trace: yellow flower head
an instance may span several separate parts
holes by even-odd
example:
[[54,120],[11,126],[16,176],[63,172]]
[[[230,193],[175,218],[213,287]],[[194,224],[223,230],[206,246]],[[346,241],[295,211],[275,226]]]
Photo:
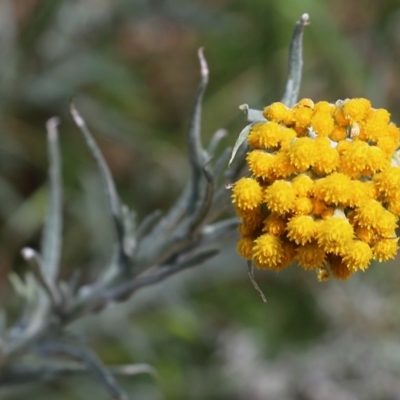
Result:
[[315,141],[317,149],[317,156],[313,166],[312,170],[319,175],[326,175],[336,171],[340,164],[340,157],[338,151],[333,147],[331,142],[328,138],[324,137],[316,137]]
[[276,102],[265,108],[263,112],[264,117],[270,121],[280,122],[284,120],[287,116],[288,112],[288,108],[282,103],[278,102]]
[[265,149],[277,147],[282,139],[282,127],[277,123],[272,121],[270,122],[260,122],[255,124],[252,128],[250,133],[248,137],[248,141],[251,146],[260,149]]
[[400,184],[400,167],[396,165],[397,166],[391,166],[382,172],[376,175],[373,179],[378,190],[382,194],[388,199],[395,199],[399,192]]
[[292,145],[289,150],[289,157],[291,164],[295,167],[298,172],[303,172],[310,168],[315,162],[318,156],[318,150],[314,140],[308,137],[303,137],[294,141]]
[[253,254],[253,259],[258,267],[264,269],[274,269],[280,267],[282,259],[284,258],[284,252],[281,240],[277,237],[268,233],[260,236],[254,241]]
[[283,214],[287,213],[291,211],[294,205],[295,197],[295,192],[290,182],[282,180],[277,180],[270,186],[266,188],[264,196],[264,201],[267,206],[270,210],[279,214]]
[[290,163],[290,160],[288,152],[283,150],[279,152],[274,156],[274,162],[272,167],[273,175],[274,173],[276,179],[280,179],[289,177],[293,174],[295,170],[294,166]]
[[350,242],[353,238],[354,234],[353,228],[347,218],[333,215],[333,216],[326,219],[319,223],[319,228],[317,234],[317,240],[319,245],[327,252],[340,255],[345,254]]
[[373,259],[380,261],[386,261],[395,257],[397,253],[398,247],[397,243],[399,238],[383,238],[376,241],[372,248],[373,254]]
[[360,227],[365,227],[370,229],[374,229],[377,233],[383,236],[387,236],[393,233],[397,226],[397,217],[389,211],[385,209],[381,203],[376,200],[370,199],[362,203],[362,205],[355,210],[355,220]]
[[350,142],[346,149],[343,153],[340,160],[341,164],[341,168],[344,173],[351,177],[357,178],[361,175],[364,170],[366,170],[369,164],[369,158],[370,148],[369,144],[361,140],[355,140],[352,142]]
[[249,169],[252,173],[254,177],[259,178],[266,179],[270,178],[273,174],[274,156],[271,154],[261,150],[255,150],[248,153],[246,159]]
[[329,109],[328,112],[324,111],[314,112],[313,116],[312,116],[310,124],[312,128],[318,136],[324,136],[322,137],[328,136],[332,133],[335,126],[335,121],[331,114]]
[[237,250],[240,255],[244,258],[250,260],[252,259],[253,239],[249,237],[242,237],[238,239],[237,246]]
[[285,232],[286,226],[286,219],[281,216],[280,215],[275,213],[272,213],[265,219],[264,224],[263,232],[266,232],[271,234],[275,236],[279,236],[283,234]]
[[236,204],[237,208],[241,210],[252,210],[260,206],[262,202],[263,196],[263,191],[261,187],[257,181],[253,179],[249,178],[241,178],[234,186],[232,196],[232,202]]
[[347,118],[350,123],[359,122],[363,121],[367,116],[371,108],[371,104],[369,100],[361,98],[357,98],[345,101],[343,105],[343,111],[345,118]]
[[252,123],[248,137],[249,150],[246,159],[249,169],[249,176],[241,179],[233,186],[232,199],[241,222],[239,230],[242,236],[238,243],[238,252],[244,257],[254,262],[259,268],[280,270],[295,261],[304,269],[316,271],[321,282],[332,276],[339,279],[346,279],[358,271],[365,271],[372,260],[385,261],[395,256],[398,248],[396,230],[400,213],[400,129],[390,121],[390,113],[383,109],[374,109],[368,99],[357,98],[342,100],[332,103],[322,101],[315,103],[310,99],[302,99],[291,108],[277,102],[265,108],[262,115],[268,120]]
[[294,242],[299,245],[303,245],[308,242],[311,242],[316,236],[319,230],[316,221],[312,217],[303,215],[293,217],[288,223],[287,226],[287,237]]
[[315,198],[322,200],[328,204],[332,204],[339,205],[337,204],[347,205],[350,199],[350,195],[352,190],[352,182],[350,177],[340,172],[336,172],[338,173],[333,173],[325,178],[316,181],[314,192],[315,194]]
[[301,196],[310,197],[312,194],[314,184],[314,180],[309,176],[305,174],[301,174],[297,176],[292,180],[292,186],[296,194],[296,195]]
[[343,257],[343,263],[347,265],[348,268],[354,271],[360,270],[364,271],[367,269],[373,254],[372,255],[372,250],[368,244],[360,240],[354,240],[350,245],[346,253]]
[[297,248],[297,254],[296,259],[299,265],[306,270],[318,269],[324,266],[326,259],[326,252],[315,242],[311,242],[313,243],[308,243],[304,245]]
[[335,256],[330,256],[329,259],[330,270],[331,270],[333,276],[337,279],[343,280],[347,280],[351,275],[354,271],[345,263],[341,257]]

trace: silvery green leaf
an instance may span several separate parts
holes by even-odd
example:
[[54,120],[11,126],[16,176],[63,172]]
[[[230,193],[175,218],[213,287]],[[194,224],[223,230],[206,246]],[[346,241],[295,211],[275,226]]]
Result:
[[256,122],[263,121],[267,121],[267,120],[263,115],[263,111],[259,110],[252,109],[246,104],[242,104],[244,105],[239,106],[239,109],[245,112],[247,120],[250,122]]
[[301,17],[296,23],[291,39],[289,51],[289,68],[286,86],[282,101],[287,107],[292,107],[297,101],[300,89],[303,63],[303,33],[304,29],[309,23],[309,15],[305,13]]
[[254,122],[245,127],[241,132],[239,135],[239,136],[235,143],[234,147],[232,151],[231,157],[229,161],[228,166],[230,166],[234,159],[238,150],[242,144],[247,138],[250,132],[252,127],[254,124]]

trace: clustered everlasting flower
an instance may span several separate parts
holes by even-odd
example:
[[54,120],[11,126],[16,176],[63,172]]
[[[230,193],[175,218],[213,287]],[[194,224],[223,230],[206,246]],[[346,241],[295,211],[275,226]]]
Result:
[[390,114],[386,109],[373,109],[369,100],[360,98],[337,101],[334,105],[324,101],[315,103],[309,99],[302,99],[290,109],[281,103],[274,103],[264,109],[263,114],[266,120],[253,123],[247,139],[250,148],[246,159],[251,175],[240,179],[233,186],[232,199],[241,222],[239,229],[241,236],[237,246],[239,254],[252,262],[259,268],[279,271],[295,262],[306,270],[317,270],[318,280],[327,280],[332,274],[335,278],[346,279],[358,270],[365,271],[372,260],[385,261],[396,256],[398,239],[395,231],[400,213],[400,161],[398,149],[400,145],[400,129],[390,121]]

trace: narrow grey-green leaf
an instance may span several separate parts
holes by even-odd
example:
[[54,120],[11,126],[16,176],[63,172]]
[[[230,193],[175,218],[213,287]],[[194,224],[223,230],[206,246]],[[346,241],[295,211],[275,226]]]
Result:
[[238,139],[237,139],[233,148],[231,156],[229,161],[228,166],[230,166],[234,159],[238,150],[242,144],[247,138],[254,123],[251,123],[244,128],[239,135]]
[[245,112],[246,117],[249,122],[267,121],[268,120],[264,117],[263,112],[262,110],[251,109],[247,104],[242,104],[244,105],[239,106],[239,109]]
[[202,47],[198,51],[198,55],[200,66],[201,80],[197,92],[193,108],[187,135],[187,140],[190,162],[192,171],[191,188],[191,193],[188,204],[188,213],[193,214],[200,196],[203,174],[202,170],[205,162],[205,151],[203,148],[201,140],[201,117],[203,97],[208,83],[209,71]]
[[112,175],[106,162],[99,148],[85,122],[77,110],[73,102],[70,103],[70,113],[76,125],[82,134],[89,149],[98,167],[101,177],[109,211],[112,217],[113,222],[116,234],[117,249],[119,256],[119,262],[126,258],[124,247],[124,225],[122,207],[120,201]]
[[288,74],[286,86],[282,101],[286,106],[291,107],[297,102],[301,84],[303,61],[303,44],[302,46],[304,28],[309,24],[309,15],[305,13],[301,17],[296,23],[291,39],[289,51],[289,61]]
[[41,257],[36,251],[28,247],[26,247],[21,250],[21,254],[28,263],[38,284],[40,284],[50,299],[52,306],[56,308],[60,306],[62,302],[62,295],[57,285],[53,279],[46,271],[46,267]]

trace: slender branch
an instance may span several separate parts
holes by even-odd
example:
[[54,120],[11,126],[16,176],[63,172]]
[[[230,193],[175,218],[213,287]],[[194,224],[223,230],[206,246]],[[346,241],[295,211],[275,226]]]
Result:
[[258,285],[254,277],[254,267],[252,262],[250,261],[247,262],[248,270],[248,275],[253,286],[257,292],[258,292],[264,303],[267,303],[267,301],[266,297]]
[[[77,375],[81,375],[90,372],[86,366],[79,363],[71,362],[69,363],[48,363],[40,365],[19,364],[13,365],[5,369],[0,372],[0,386],[20,385],[32,382],[51,380],[66,376]],[[126,365],[119,365],[108,368],[113,375],[128,376],[134,376],[140,374],[148,374],[154,377],[157,377],[157,371],[151,366],[147,364],[128,364]]]
[[157,209],[146,216],[139,226],[136,235],[138,240],[142,239],[149,231],[156,222],[161,216],[162,214],[161,210]]
[[214,256],[219,253],[219,249],[210,249],[190,256],[186,257],[175,264],[158,268],[160,272],[147,276],[135,279],[130,282],[124,283],[115,288],[110,289],[105,295],[106,298],[114,300],[122,298],[127,298],[127,296],[131,296],[134,292],[141,288],[158,283],[170,276],[178,272],[191,267],[199,265],[203,263]]
[[203,171],[207,181],[207,183],[204,195],[202,202],[197,209],[195,213],[189,220],[188,230],[187,234],[191,234],[193,236],[196,234],[204,222],[212,203],[214,191],[214,180],[212,176],[208,170],[206,166],[204,166]]
[[47,128],[49,156],[49,185],[50,189],[49,198],[49,205],[43,234],[42,247],[42,251],[44,274],[48,274],[51,278],[55,278],[58,272],[61,250],[62,213],[62,187],[61,164],[61,160],[58,137],[57,127],[59,120],[56,116],[47,121],[46,128]]
[[106,388],[114,400],[129,400],[127,395],[117,382],[109,369],[105,367],[98,357],[93,351],[86,347],[61,341],[53,341],[47,340],[47,341],[37,344],[36,349],[40,354],[47,355],[63,355],[75,360],[82,362]]
[[62,295],[56,283],[46,271],[46,267],[43,261],[38,253],[34,250],[30,248],[26,247],[21,250],[21,254],[28,263],[34,275],[38,282],[43,288],[47,294],[54,309],[58,309],[62,303]]

